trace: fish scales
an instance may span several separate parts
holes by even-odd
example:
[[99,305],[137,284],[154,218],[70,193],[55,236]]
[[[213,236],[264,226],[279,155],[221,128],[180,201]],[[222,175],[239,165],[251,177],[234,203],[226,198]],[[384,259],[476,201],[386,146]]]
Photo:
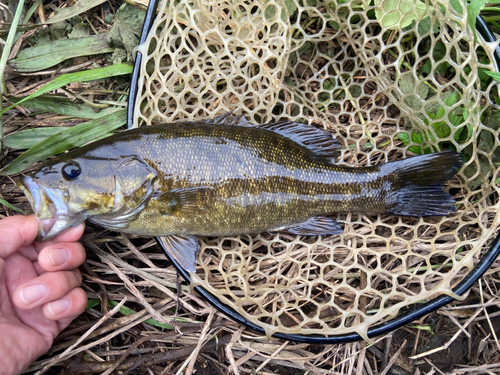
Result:
[[459,154],[452,152],[426,155],[371,167],[353,168],[332,163],[331,157],[339,144],[325,131],[306,125],[286,121],[262,126],[246,126],[229,121],[223,116],[218,120],[148,126],[123,132],[62,155],[48,162],[31,176],[26,177],[18,184],[28,197],[40,222],[41,237],[50,237],[86,219],[108,228],[145,236],[162,236],[171,253],[190,271],[195,270],[197,242],[193,236],[220,236],[283,230],[296,234],[338,234],[343,231],[336,221],[325,216],[337,212],[385,213],[414,216],[445,215],[455,210],[454,201],[442,188],[442,184],[452,178],[462,164]]
[[[385,211],[381,188],[383,184],[378,168],[362,168],[354,170],[327,163],[302,146],[278,134],[258,128],[238,128],[234,126],[200,124],[202,125],[150,126],[147,132],[139,130],[126,132],[123,137],[114,140],[114,151],[122,155],[139,155],[158,172],[155,190],[161,197],[153,197],[144,211],[129,226],[129,230],[139,234],[158,234],[233,235],[247,232],[256,233],[305,221],[309,217],[338,211],[359,210],[381,213]],[[169,190],[192,188],[189,207],[181,207],[170,214],[163,205],[171,203],[172,196],[168,195]],[[97,157],[112,157],[100,147],[88,154]],[[136,137],[136,133],[141,133],[141,138]]]

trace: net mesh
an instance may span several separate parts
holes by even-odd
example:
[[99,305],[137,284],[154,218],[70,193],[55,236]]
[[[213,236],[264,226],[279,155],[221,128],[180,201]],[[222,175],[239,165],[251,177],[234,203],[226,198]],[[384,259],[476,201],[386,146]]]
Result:
[[491,55],[492,47],[474,38],[461,2],[440,1],[376,0],[371,7],[368,1],[228,1],[181,0],[162,2],[146,43],[138,47],[143,54],[134,122],[138,125],[210,118],[232,110],[256,124],[286,119],[309,123],[330,130],[343,145],[337,163],[354,166],[366,166],[445,149],[457,149],[466,157],[465,166],[447,188],[457,201],[458,212],[447,217],[417,218],[340,214],[335,217],[344,228],[343,236],[310,237],[271,233],[217,238],[202,238],[198,271],[191,277],[193,285],[201,285],[247,319],[265,329],[268,334],[276,332],[330,335],[356,332],[365,337],[368,327],[392,318],[407,308],[442,294],[453,295],[451,288],[464,278],[481,256],[487,240],[497,228],[499,203],[496,179],[500,178],[496,167],[499,142],[499,122],[492,110],[498,91],[494,82],[483,88],[478,75],[494,68]]

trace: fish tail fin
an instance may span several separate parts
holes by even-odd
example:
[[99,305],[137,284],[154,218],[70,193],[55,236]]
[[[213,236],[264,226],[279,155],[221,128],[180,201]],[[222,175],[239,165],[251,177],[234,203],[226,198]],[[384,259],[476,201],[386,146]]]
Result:
[[402,216],[443,216],[456,211],[455,201],[450,194],[443,190],[443,184],[451,179],[457,172],[463,164],[460,154],[452,151],[416,156],[400,161],[388,163],[381,167],[381,172],[398,188],[388,194],[387,213]]

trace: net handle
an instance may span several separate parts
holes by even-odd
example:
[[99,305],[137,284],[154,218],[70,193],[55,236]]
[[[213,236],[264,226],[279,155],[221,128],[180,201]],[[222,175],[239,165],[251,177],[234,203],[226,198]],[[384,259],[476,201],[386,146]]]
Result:
[[[367,336],[371,338],[389,333],[440,308],[454,300],[454,298],[447,295],[442,295],[417,307],[416,309],[388,321],[372,327],[367,331]],[[457,295],[463,295],[480,278],[493,263],[500,254],[500,231],[490,248],[476,266],[452,291]],[[273,337],[289,341],[312,344],[338,344],[359,341],[363,339],[359,334],[354,333],[324,337],[296,334],[274,333]],[[231,307],[226,305],[204,288],[196,285],[193,289],[221,312],[233,320],[262,334],[266,333],[264,329],[249,321]],[[134,66],[129,95],[127,115],[127,127],[132,129],[133,125],[135,103],[138,91],[138,83],[142,54],[137,51]],[[154,0],[149,3],[140,40],[140,44],[144,43],[152,26],[159,0]],[[479,16],[476,22],[476,29],[486,42],[495,42],[496,39],[487,26],[484,20]],[[157,243],[163,250],[167,257],[187,283],[191,282],[189,273],[184,270],[175,260],[171,258],[162,243],[157,236]],[[499,72],[500,60],[500,46],[495,49],[493,56],[493,61],[496,71]]]

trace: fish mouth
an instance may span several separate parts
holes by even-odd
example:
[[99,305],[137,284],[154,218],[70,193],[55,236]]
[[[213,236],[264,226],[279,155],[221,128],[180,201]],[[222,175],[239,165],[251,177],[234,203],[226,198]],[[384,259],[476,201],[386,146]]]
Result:
[[32,178],[27,176],[17,182],[18,187],[23,191],[33,209],[36,218],[39,224],[37,241],[44,241],[52,238],[65,230],[78,225],[85,220],[84,215],[69,214],[67,200],[64,196],[63,192],[59,189],[54,189],[46,187]]

